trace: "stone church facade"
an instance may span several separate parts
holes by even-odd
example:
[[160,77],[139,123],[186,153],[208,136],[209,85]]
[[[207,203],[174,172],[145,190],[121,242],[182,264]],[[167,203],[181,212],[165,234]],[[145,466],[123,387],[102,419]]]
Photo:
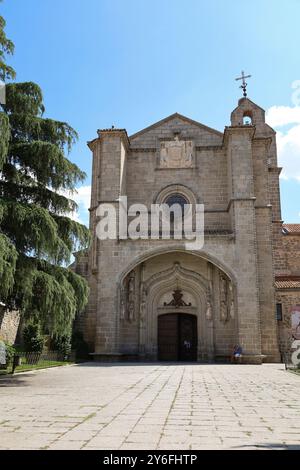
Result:
[[[275,131],[266,124],[264,110],[247,98],[242,98],[231,115],[231,123],[222,133],[176,113],[129,137],[125,129],[106,129],[98,131],[98,137],[88,144],[93,156],[90,220],[92,243],[88,253],[77,253],[74,269],[87,278],[90,286],[89,304],[77,322],[94,356],[101,360],[119,360],[216,361],[229,356],[235,344],[241,344],[245,363],[278,362],[288,324],[276,317],[281,308],[284,317],[288,318],[290,307],[300,301],[300,263],[287,257],[285,245],[299,247],[297,233],[291,236],[284,234],[281,217],[279,183],[280,169],[277,164],[276,140]],[[100,240],[95,233],[98,221],[97,210],[100,203],[113,204],[118,212],[120,196],[128,196],[128,205],[142,203],[150,209],[151,204],[173,201],[204,204],[204,246],[200,249],[191,249],[185,239],[117,239]]]

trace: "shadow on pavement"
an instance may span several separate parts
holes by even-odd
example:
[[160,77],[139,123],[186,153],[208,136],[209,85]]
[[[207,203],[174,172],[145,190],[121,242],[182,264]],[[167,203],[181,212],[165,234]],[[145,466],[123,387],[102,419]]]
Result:
[[[235,364],[218,362],[214,363],[208,362],[176,362],[152,361],[143,362],[127,361],[89,361],[87,362],[77,363],[76,366],[93,367],[136,367],[140,366],[144,367],[149,366],[189,366],[193,367],[198,366],[205,366],[216,367],[216,366],[241,368],[258,366],[254,364]],[[283,365],[280,363],[276,364],[271,364],[273,367],[277,365],[279,370],[283,370]],[[262,365],[265,366],[265,364]]]
[[247,450],[247,448],[251,448],[251,449],[255,448],[258,450],[300,450],[300,445],[294,444],[273,443],[268,443],[270,444],[255,444],[243,445],[235,447],[231,447],[231,449],[237,448],[238,449],[243,449]]
[[[23,374],[18,376],[17,374],[15,375],[8,375],[0,376],[0,388],[3,387],[12,387],[25,386],[29,385],[25,379],[25,378]],[[34,374],[30,374],[26,373],[26,379],[34,376]]]

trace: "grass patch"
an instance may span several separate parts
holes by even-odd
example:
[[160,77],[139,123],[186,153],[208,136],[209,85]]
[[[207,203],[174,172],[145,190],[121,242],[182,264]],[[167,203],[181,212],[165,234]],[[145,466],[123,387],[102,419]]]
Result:
[[300,375],[300,371],[299,367],[298,369],[287,368],[286,370],[289,372],[291,372],[293,374]]
[[[15,368],[15,373],[41,369],[64,366],[73,364],[73,362],[59,361],[52,361],[42,360],[35,364],[28,364],[25,362],[19,366]],[[11,365],[6,369],[0,370],[0,376],[3,375],[11,374],[12,367]]]
[[299,375],[300,375],[300,369],[287,369],[288,371],[294,374]]

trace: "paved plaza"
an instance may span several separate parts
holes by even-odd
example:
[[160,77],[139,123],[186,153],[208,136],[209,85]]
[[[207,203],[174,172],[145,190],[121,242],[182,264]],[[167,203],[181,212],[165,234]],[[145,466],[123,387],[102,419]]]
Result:
[[282,365],[267,365],[259,366],[249,365],[161,364],[89,364],[61,367],[0,378],[0,449],[119,449],[123,450],[142,449],[253,449],[275,448],[282,449],[300,449],[300,376],[285,371]]

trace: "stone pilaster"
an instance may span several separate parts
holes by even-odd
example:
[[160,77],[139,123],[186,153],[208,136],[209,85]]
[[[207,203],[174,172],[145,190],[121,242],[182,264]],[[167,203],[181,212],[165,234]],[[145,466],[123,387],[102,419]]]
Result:
[[119,342],[118,330],[119,322],[119,310],[116,279],[118,275],[120,250],[119,240],[98,240],[96,230],[99,219],[96,214],[97,207],[102,203],[111,204],[115,207],[118,221],[119,196],[126,194],[126,160],[129,144],[126,130],[111,129],[98,131],[98,138],[89,145],[93,151],[93,182],[91,216],[92,244],[91,252],[92,260],[91,264],[93,272],[97,279],[97,295],[95,345],[95,354],[113,354],[118,352]]
[[230,196],[229,206],[233,222],[235,234],[235,260],[237,276],[237,309],[238,339],[248,360],[252,362],[261,362],[261,340],[257,259],[257,245],[255,223],[255,204],[252,155],[252,141],[255,129],[251,126],[226,127],[225,140],[227,147],[228,169]]

